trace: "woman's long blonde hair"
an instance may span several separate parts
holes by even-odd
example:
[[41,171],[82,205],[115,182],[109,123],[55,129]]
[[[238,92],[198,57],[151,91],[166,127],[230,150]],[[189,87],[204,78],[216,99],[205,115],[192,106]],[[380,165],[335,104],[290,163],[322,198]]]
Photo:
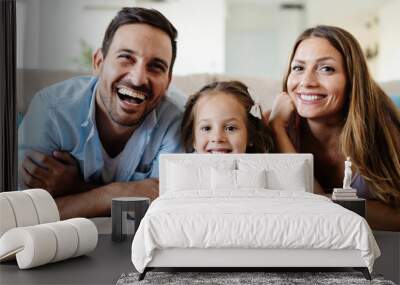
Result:
[[305,30],[298,38],[294,46],[290,59],[289,65],[283,81],[283,90],[287,92],[287,81],[291,70],[290,66],[297,48],[303,40],[314,37],[323,38],[329,41],[331,45],[339,51],[342,55],[347,78],[346,91],[346,100],[343,111],[344,123],[339,140],[339,150],[345,157],[350,155],[355,166],[374,192],[375,196],[385,203],[394,206],[400,206],[400,112],[391,100],[372,78],[369,73],[366,61],[359,43],[350,33],[338,27],[326,26],[321,25]]

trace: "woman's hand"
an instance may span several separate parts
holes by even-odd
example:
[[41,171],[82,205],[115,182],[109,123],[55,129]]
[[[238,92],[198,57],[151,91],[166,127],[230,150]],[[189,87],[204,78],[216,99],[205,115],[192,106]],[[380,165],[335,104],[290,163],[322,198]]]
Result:
[[287,128],[290,119],[292,115],[295,110],[295,106],[291,98],[286,92],[281,92],[275,99],[273,105],[272,110],[268,118],[269,124],[273,129],[278,128]]
[[286,153],[295,153],[297,152],[293,143],[289,137],[287,133],[287,129],[290,119],[292,115],[295,111],[295,106],[293,102],[288,94],[283,92],[278,95],[274,101],[273,107],[272,111],[268,111],[263,113],[263,120],[265,124],[270,126],[273,133],[274,139],[275,144],[277,152]]

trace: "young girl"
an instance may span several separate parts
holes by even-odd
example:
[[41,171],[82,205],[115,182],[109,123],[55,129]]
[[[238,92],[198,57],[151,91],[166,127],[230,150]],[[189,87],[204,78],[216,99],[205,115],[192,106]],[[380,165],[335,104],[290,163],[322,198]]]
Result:
[[182,136],[185,148],[187,152],[208,153],[262,153],[271,151],[273,145],[273,141],[269,131],[260,119],[252,115],[250,111],[255,104],[248,91],[247,86],[240,82],[236,81],[224,81],[222,82],[215,82],[205,86],[200,91],[189,97],[188,101],[185,107],[182,124]]

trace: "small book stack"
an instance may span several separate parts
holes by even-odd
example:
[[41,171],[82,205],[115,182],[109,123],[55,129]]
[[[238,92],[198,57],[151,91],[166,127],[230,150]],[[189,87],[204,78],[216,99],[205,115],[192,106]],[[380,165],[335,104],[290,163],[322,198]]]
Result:
[[332,199],[337,200],[346,200],[357,199],[357,190],[353,188],[348,189],[338,188],[334,188],[333,194],[332,195]]

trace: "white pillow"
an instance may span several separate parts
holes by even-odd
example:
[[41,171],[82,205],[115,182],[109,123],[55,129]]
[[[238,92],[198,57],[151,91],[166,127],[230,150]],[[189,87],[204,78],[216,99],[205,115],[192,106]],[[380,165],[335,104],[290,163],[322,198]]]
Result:
[[267,177],[266,175],[267,173],[265,169],[261,169],[263,170],[236,170],[236,174],[237,188],[266,188],[267,186]]
[[182,164],[170,163],[168,171],[169,174],[167,180],[167,189],[171,191],[183,191],[193,189],[210,189],[210,167],[205,167],[187,166]]
[[235,190],[236,188],[236,170],[224,169],[217,169],[213,167],[212,169],[211,167],[211,189],[214,190],[222,189],[229,190]]
[[267,171],[267,179],[268,183],[267,184],[269,189],[283,190],[296,191],[306,191],[307,187],[307,173],[304,162],[293,164],[291,168],[283,170],[277,169],[272,169]]
[[306,162],[303,160],[279,160],[271,161],[261,160],[238,160],[238,167],[240,170],[255,171],[262,169],[266,169],[266,188],[273,190],[305,191],[310,187],[308,180],[308,174],[309,174]]
[[204,163],[200,164],[196,164],[191,161],[185,161],[177,161],[168,163],[167,191],[171,191],[200,190],[211,190],[211,169],[224,169],[231,170],[235,168],[235,160],[225,161],[223,160],[215,162],[213,165],[208,165]]
[[218,169],[212,168],[211,173],[211,186],[212,190],[238,190],[242,188],[266,188],[266,173],[265,169],[259,170],[240,170]]

